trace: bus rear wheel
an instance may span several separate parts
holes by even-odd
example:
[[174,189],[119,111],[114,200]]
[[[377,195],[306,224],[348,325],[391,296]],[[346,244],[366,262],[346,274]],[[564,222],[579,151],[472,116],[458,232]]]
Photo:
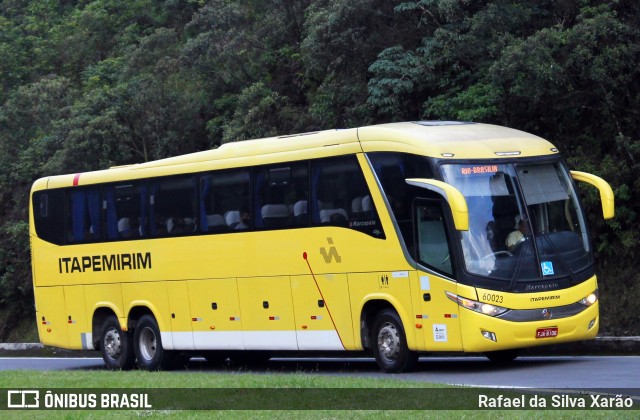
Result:
[[380,367],[384,372],[391,373],[407,372],[415,369],[418,361],[418,353],[409,350],[403,326],[399,316],[394,310],[388,309],[384,309],[377,315],[373,324],[373,335],[372,340],[374,347],[374,355],[377,362]]
[[174,352],[163,350],[159,327],[154,317],[149,315],[144,315],[139,319],[134,332],[134,341],[133,346],[139,369],[151,371],[171,369],[174,359]]
[[128,370],[132,369],[135,363],[135,357],[131,342],[131,335],[127,332],[122,331],[118,319],[114,316],[109,316],[104,321],[101,328],[100,343],[100,347],[103,359],[107,368],[111,370]]

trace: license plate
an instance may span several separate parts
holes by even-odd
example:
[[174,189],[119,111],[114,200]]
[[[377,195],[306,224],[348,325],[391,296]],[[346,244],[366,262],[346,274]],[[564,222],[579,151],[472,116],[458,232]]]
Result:
[[546,338],[550,338],[557,337],[558,335],[558,327],[550,327],[546,328],[538,328],[536,331],[536,337],[537,339]]

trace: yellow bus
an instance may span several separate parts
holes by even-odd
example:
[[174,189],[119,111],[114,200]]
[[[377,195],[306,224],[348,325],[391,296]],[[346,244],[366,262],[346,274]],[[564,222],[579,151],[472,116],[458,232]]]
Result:
[[161,160],[91,172],[47,177],[35,181],[31,191],[30,233],[33,279],[39,336],[42,344],[67,349],[100,350],[109,369],[163,369],[171,367],[177,356],[195,354],[209,358],[269,355],[281,351],[371,351],[383,372],[402,372],[415,368],[419,353],[445,351],[480,352],[495,361],[513,360],[521,348],[595,338],[599,327],[598,289],[589,232],[574,180],[591,184],[599,190],[604,219],[614,216],[613,192],[604,180],[586,173],[569,171],[559,151],[549,141],[514,129],[476,123],[425,121],[368,126],[230,143],[216,149]]

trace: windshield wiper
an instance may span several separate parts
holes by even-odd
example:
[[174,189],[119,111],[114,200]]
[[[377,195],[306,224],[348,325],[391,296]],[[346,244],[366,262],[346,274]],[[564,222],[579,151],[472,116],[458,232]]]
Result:
[[[518,276],[521,270],[522,265],[524,260],[529,258],[525,258],[526,253],[530,250],[527,248],[531,246],[532,239],[527,238],[520,246],[518,254],[516,255],[517,259],[513,274],[509,284],[508,290],[514,290],[518,281]],[[535,246],[533,249],[532,256],[535,254]]]

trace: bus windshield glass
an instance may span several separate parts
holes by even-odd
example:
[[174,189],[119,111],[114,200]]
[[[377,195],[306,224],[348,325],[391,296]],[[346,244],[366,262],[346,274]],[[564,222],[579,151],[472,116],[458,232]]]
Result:
[[571,276],[589,267],[593,262],[583,214],[580,208],[567,170],[558,162],[537,164],[492,163],[488,164],[448,164],[442,166],[444,180],[459,189],[466,198],[469,212],[469,231],[463,231],[461,237],[465,268],[471,274],[509,281],[513,284]]

